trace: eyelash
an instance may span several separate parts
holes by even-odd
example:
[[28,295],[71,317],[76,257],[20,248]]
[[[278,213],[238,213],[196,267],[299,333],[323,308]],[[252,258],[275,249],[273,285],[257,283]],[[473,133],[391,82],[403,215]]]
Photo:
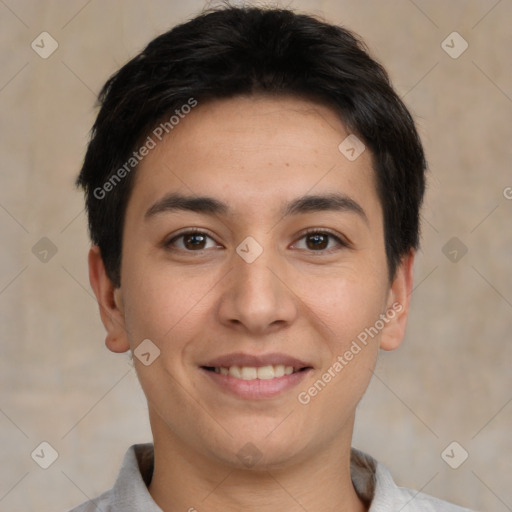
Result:
[[307,236],[311,234],[318,234],[327,235],[331,238],[335,240],[340,247],[322,250],[313,251],[315,250],[309,250],[309,252],[316,253],[330,253],[341,248],[349,248],[349,243],[345,240],[330,230],[326,229],[310,228],[301,234],[300,238],[297,240],[301,240]]
[[[301,249],[302,250],[306,250],[311,253],[318,253],[329,254],[332,252],[341,248],[346,248],[351,247],[349,243],[328,229],[310,228],[301,234],[298,240],[301,240],[311,234],[318,234],[327,235],[336,241],[340,247],[336,248],[315,250]],[[213,240],[215,239],[206,232],[196,228],[192,228],[175,236],[174,236],[163,244],[164,248],[174,251],[182,251],[191,253],[195,252],[200,253],[209,249],[190,250],[172,247],[173,243],[183,237],[188,235],[199,234],[204,235]]]

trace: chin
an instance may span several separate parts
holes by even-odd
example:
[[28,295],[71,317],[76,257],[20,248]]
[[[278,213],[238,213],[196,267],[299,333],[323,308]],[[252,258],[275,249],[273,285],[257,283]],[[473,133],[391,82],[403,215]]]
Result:
[[229,439],[229,444],[223,448],[216,446],[215,456],[223,460],[230,466],[239,469],[246,469],[255,471],[260,470],[280,469],[292,464],[296,464],[303,451],[303,444],[298,440],[297,431],[293,434],[288,431],[276,432],[276,422],[274,421],[270,428],[266,428],[257,433],[253,431],[244,435],[244,430],[237,430],[237,435]]

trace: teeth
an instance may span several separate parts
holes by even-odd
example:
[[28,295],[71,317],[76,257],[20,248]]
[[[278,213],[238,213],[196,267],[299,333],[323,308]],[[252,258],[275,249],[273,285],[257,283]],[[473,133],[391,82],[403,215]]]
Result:
[[241,378],[241,375],[240,368],[236,366],[233,366],[229,368],[229,375],[230,375],[237,378]]
[[275,375],[274,367],[270,365],[262,367],[261,367],[257,369],[257,378],[261,380],[267,380],[272,379],[276,376]]
[[258,372],[257,368],[253,367],[241,367],[240,370],[241,378],[244,380],[253,380],[257,378],[258,376]]
[[217,367],[214,369],[215,373],[219,373],[223,375],[227,375],[244,380],[253,380],[257,379],[264,380],[268,380],[280,377],[294,373],[294,370],[292,366],[277,365],[268,365],[261,367],[246,367],[232,366],[228,368],[224,367]]
[[[274,376],[277,377],[281,377],[285,375],[285,367],[282,365],[278,365],[274,367]],[[292,370],[293,372],[293,367]]]

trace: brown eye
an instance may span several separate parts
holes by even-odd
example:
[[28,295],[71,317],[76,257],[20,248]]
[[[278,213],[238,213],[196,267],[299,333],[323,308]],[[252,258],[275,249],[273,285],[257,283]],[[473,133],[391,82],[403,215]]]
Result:
[[346,247],[347,245],[342,239],[330,232],[318,231],[310,231],[303,235],[296,244],[295,247],[304,250],[320,252],[328,252],[332,249],[338,249],[341,247]]
[[329,242],[329,235],[322,233],[316,234],[308,234],[306,237],[306,244],[309,250],[319,250],[324,249],[328,246]]
[[184,245],[187,249],[191,250],[200,249],[204,249],[205,242],[207,237],[201,234],[190,234],[183,237]]
[[175,248],[190,252],[195,251],[200,251],[206,249],[217,247],[217,245],[212,238],[205,233],[201,232],[185,232],[171,239],[165,246],[169,248]]

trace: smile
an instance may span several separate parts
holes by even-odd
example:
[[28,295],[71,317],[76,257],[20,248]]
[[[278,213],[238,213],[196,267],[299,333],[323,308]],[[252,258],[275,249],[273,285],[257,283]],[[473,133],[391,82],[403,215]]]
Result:
[[258,367],[245,366],[215,367],[203,367],[199,368],[208,380],[209,384],[214,386],[215,393],[221,392],[245,400],[257,400],[273,398],[283,394],[300,384],[313,368],[309,367],[298,368],[278,364]]
[[292,366],[278,365],[268,365],[259,367],[245,366],[215,367],[204,367],[208,370],[223,375],[229,375],[235,378],[248,381],[257,379],[262,380],[268,380],[282,377],[294,373],[305,370],[307,368],[295,368]]

